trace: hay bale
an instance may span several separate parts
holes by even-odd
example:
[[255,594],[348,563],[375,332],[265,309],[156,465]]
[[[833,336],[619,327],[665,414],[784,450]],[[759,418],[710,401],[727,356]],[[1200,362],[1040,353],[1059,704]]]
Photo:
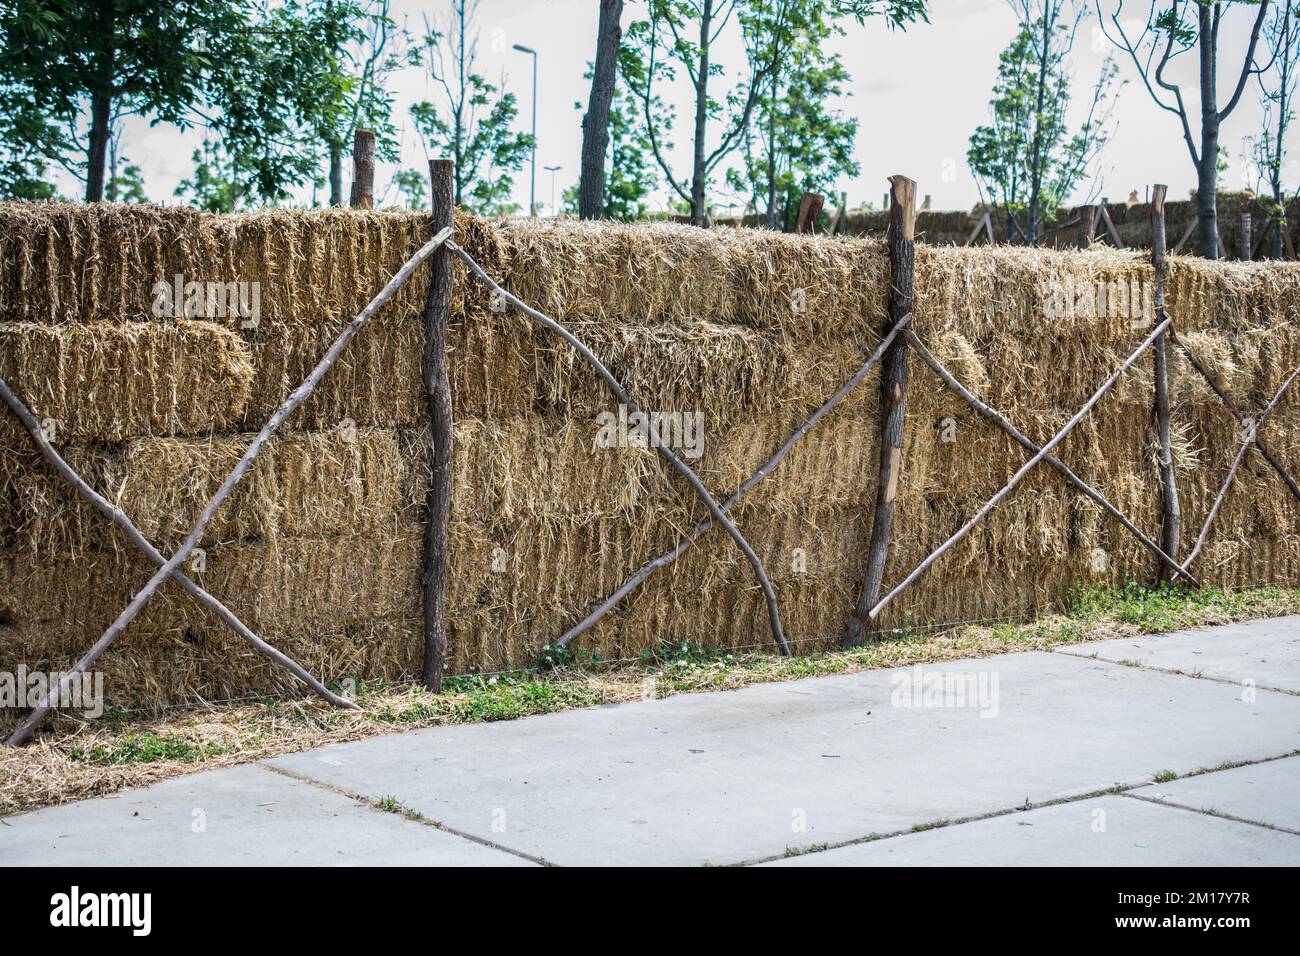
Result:
[[[239,487],[210,523],[203,543],[272,538],[280,534],[293,536],[363,534],[394,527],[402,513],[402,465],[394,432],[381,429],[338,429],[326,432],[292,432],[265,448]],[[122,460],[123,473],[117,503],[157,547],[179,544],[202,509],[247,448],[251,435],[224,435],[201,441],[178,439],[145,439],[128,444]]]
[[[457,214],[457,239],[511,291],[572,327],[650,411],[703,414],[703,455],[688,460],[718,497],[727,498],[862,362],[879,340],[889,273],[882,243],[744,230],[523,220],[492,222]],[[259,282],[262,317],[250,328],[228,317],[210,322],[253,369],[243,409],[203,409],[212,391],[161,390],[120,433],[56,377],[36,381],[91,423],[67,454],[165,550],[174,545],[240,453],[254,430],[313,367],[333,337],[429,233],[425,214],[278,210],[227,218],[154,209],[0,206],[7,260],[0,267],[0,322],[65,323],[39,341],[65,343],[100,323],[148,316],[150,284],[176,268],[199,279]],[[651,448],[596,446],[599,412],[616,408],[602,385],[565,345],[518,313],[497,312],[457,262],[448,350],[457,427],[448,606],[452,670],[523,666],[632,572],[690,530],[706,510]],[[410,676],[420,665],[419,575],[422,510],[431,464],[419,369],[426,276],[418,276],[354,343],[217,518],[205,539],[210,587],[321,676]],[[1115,293],[1151,283],[1147,255],[1095,247],[1087,252],[919,247],[915,330],[956,376],[1040,443],[1052,435],[1144,336],[1150,318],[1114,310]],[[873,375],[733,512],[778,586],[788,633],[800,649],[838,638],[856,596],[875,493],[878,385]],[[886,614],[885,627],[1019,614],[1055,606],[1079,583],[1117,583],[1151,574],[1151,555],[1047,467],[1043,466]],[[75,502],[29,448],[0,458],[0,616],[24,658],[78,653],[150,572],[98,515]],[[1300,265],[1219,263],[1180,257],[1170,260],[1169,307],[1181,331],[1248,415],[1257,412],[1300,358]],[[914,362],[889,587],[948,537],[1029,457]],[[667,639],[737,647],[769,644],[765,605],[733,543],[715,530],[603,621],[583,642],[605,657],[633,656]],[[146,702],[228,696],[292,685],[169,585],[106,661],[130,699]],[[1159,484],[1152,420],[1152,362],[1144,356],[1057,453],[1151,534],[1159,527]],[[1223,507],[1198,571],[1210,583],[1239,584],[1298,576],[1300,520],[1277,476],[1252,452]],[[1181,357],[1171,363],[1175,465],[1189,535],[1198,530],[1240,442],[1240,428]],[[1266,435],[1283,462],[1300,475],[1300,393],[1281,403]],[[171,354],[161,345],[137,346],[158,358],[117,363],[134,377]],[[180,323],[141,322],[130,333],[164,341]],[[24,359],[18,371],[57,366],[63,353],[50,344],[46,360]],[[181,367],[216,359],[178,350]]]
[[219,253],[211,215],[175,206],[0,202],[0,322],[74,323],[152,318],[153,286],[181,274],[190,282],[217,279],[211,268]]
[[[248,402],[253,372],[248,353],[237,336],[211,323],[181,320],[166,323],[98,322],[82,325],[0,324],[0,374],[40,419],[52,422],[56,443],[117,443],[133,437],[152,435],[192,435],[231,428]],[[18,427],[6,410],[0,436],[8,444]]]

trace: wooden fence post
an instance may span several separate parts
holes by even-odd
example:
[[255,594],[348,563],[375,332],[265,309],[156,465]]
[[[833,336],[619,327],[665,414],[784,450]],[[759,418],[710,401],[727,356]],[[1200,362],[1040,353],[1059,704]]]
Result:
[[[908,373],[907,361],[908,347],[905,342],[896,340],[883,357],[880,376],[880,458],[876,503],[863,588],[844,640],[845,646],[855,646],[863,642],[869,612],[877,602],[888,557],[902,458]],[[913,309],[915,249],[915,182],[901,175],[890,177],[892,199],[887,239],[891,271],[886,332]]]
[[[430,692],[441,693],[447,640],[445,599],[448,564],[448,533],[452,478],[453,431],[452,408],[446,354],[447,329],[452,293],[451,257],[444,247],[432,257],[430,287],[424,314],[426,335],[422,361],[422,380],[428,406],[432,436],[432,478],[426,496],[426,528],[423,561],[424,632],[425,652],[422,675],[423,684]],[[453,163],[450,159],[430,160],[432,230],[434,234],[453,223]]]
[[1238,258],[1243,261],[1251,261],[1253,257],[1252,232],[1252,214],[1248,210],[1241,214],[1238,237]]
[[847,192],[842,191],[840,197],[840,205],[831,230],[831,235],[837,235],[844,234],[846,230],[848,214],[847,199]]
[[1096,232],[1097,207],[1093,205],[1079,206],[1077,211],[1078,221],[1077,246],[1081,249],[1088,249]]
[[[373,209],[373,195],[376,149],[376,137],[375,132],[357,129],[354,136],[353,156],[354,172],[349,204],[354,208]],[[445,257],[445,251],[438,254]]]
[[812,233],[814,232],[824,204],[824,196],[816,193],[804,193],[801,198],[797,214],[795,232],[799,234]]
[[[1162,550],[1177,561],[1179,551],[1181,518],[1179,501],[1172,459],[1166,336],[1162,332],[1153,343],[1155,390],[1155,408],[1159,430],[1161,478],[1162,482]],[[1155,313],[1151,321],[1159,321],[1165,317],[1166,242],[1164,208],[1167,186],[1163,184],[1155,184],[1152,189],[1151,206],[1152,262],[1155,274],[1154,303]],[[1158,565],[1157,579],[1161,581],[1172,580],[1174,573],[1162,560]]]

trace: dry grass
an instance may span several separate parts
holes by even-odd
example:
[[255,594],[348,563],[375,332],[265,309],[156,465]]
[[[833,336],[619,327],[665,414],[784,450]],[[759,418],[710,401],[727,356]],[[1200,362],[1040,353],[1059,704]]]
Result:
[[1242,593],[1114,590],[1089,591],[1078,598],[1070,615],[1050,615],[1022,624],[967,625],[902,632],[880,642],[852,651],[825,651],[788,659],[754,651],[726,653],[687,643],[664,645],[641,661],[562,666],[548,671],[452,678],[446,694],[436,697],[411,684],[361,684],[357,698],[365,709],[358,713],[334,710],[313,699],[271,699],[181,710],[148,720],[117,711],[98,721],[80,722],[58,714],[29,747],[0,751],[0,815],[117,791],[200,770],[244,763],[324,745],[420,727],[517,718],[562,710],[685,693],[730,690],[761,683],[1051,648],[1061,644],[1280,615],[1300,611],[1300,590],[1267,588]]

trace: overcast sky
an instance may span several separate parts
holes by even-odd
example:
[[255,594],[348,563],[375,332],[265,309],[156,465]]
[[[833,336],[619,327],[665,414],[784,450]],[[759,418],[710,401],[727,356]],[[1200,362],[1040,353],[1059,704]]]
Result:
[[[1005,0],[930,0],[930,22],[892,33],[879,22],[846,23],[847,34],[833,43],[853,79],[841,109],[860,120],[856,148],[861,174],[838,184],[854,206],[866,200],[879,206],[890,174],[903,173],[917,180],[919,193],[931,195],[934,209],[968,209],[978,201],[978,191],[964,161],[971,130],[986,120],[998,55],[1015,33],[1015,20]],[[594,55],[597,0],[482,0],[478,13],[479,71],[495,83],[502,77],[519,100],[521,130],[532,121],[531,58],[511,48],[517,42],[539,51],[538,102],[537,199],[545,208],[551,204],[553,175],[544,166],[560,166],[554,175],[556,200],[577,179],[581,140],[579,101],[585,103],[590,88],[582,75]],[[1121,77],[1129,81],[1118,98],[1115,135],[1091,175],[1103,182],[1102,194],[1117,202],[1155,181],[1169,184],[1171,198],[1186,197],[1196,178],[1176,118],[1153,104],[1130,61],[1120,60]],[[141,165],[150,199],[169,202],[179,181],[191,173],[190,156],[201,135],[131,118],[122,141],[128,160]],[[402,137],[403,165],[426,170],[425,155],[409,121],[408,106],[424,98],[439,102],[421,71],[412,68],[394,76],[395,120]],[[1257,132],[1261,114],[1254,82],[1222,131],[1231,167],[1222,180],[1223,188],[1241,188],[1245,179],[1241,140]],[[1110,46],[1100,35],[1094,13],[1083,24],[1072,58],[1076,113],[1082,110]],[[1246,45],[1253,10],[1235,4],[1225,17],[1221,59],[1221,96],[1225,101]],[[424,14],[445,17],[447,1],[393,0],[393,17],[418,33]],[[1198,110],[1194,52],[1178,59],[1169,77],[1182,84],[1192,110]],[[688,181],[689,125],[679,118],[673,161],[679,181]],[[722,48],[722,91],[744,71],[737,43]],[[528,203],[528,165],[516,177],[514,198],[524,210]],[[691,114],[685,88],[664,92],[683,118]],[[383,194],[396,167],[380,165],[375,190]],[[643,13],[644,4],[628,1],[624,13],[624,26]],[[1143,13],[1150,0],[1126,0],[1125,15]],[[719,178],[712,194],[716,205],[727,206]],[[1111,11],[1119,0],[1101,0],[1103,11]],[[668,194],[662,191],[653,205],[664,208]],[[1295,185],[1299,167],[1292,162],[1289,179]],[[310,203],[313,194],[304,190],[299,200]],[[1080,200],[1092,183],[1080,187]]]

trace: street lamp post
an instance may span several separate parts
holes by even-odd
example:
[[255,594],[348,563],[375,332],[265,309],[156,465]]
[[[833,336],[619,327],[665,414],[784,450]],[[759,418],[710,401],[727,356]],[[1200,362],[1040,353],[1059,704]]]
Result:
[[533,66],[532,113],[532,146],[530,164],[530,216],[536,217],[537,211],[535,186],[536,188],[536,156],[537,134],[536,120],[537,110],[537,79],[538,53],[533,49],[520,44],[513,44],[513,49],[523,53],[531,55]]
[[543,170],[550,172],[552,181],[551,200],[551,208],[553,217],[557,213],[555,194],[556,188],[556,173],[563,167],[560,165],[546,165]]

